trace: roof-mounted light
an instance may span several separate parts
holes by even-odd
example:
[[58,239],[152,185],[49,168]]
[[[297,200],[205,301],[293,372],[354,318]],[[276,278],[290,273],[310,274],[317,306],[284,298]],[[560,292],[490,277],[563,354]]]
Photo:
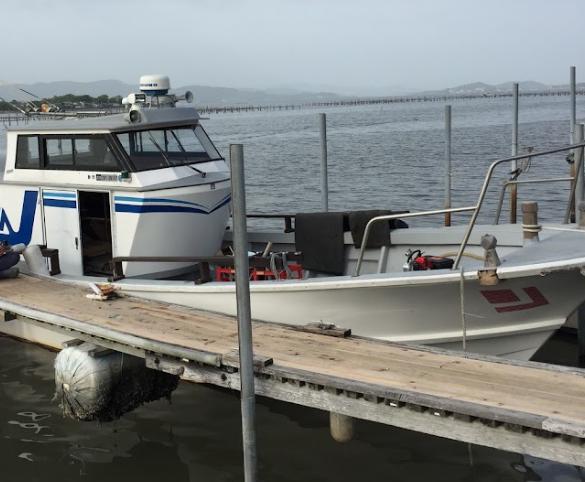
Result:
[[133,105],[139,103],[145,103],[146,101],[146,95],[143,93],[132,93],[122,99],[122,104],[125,105]]

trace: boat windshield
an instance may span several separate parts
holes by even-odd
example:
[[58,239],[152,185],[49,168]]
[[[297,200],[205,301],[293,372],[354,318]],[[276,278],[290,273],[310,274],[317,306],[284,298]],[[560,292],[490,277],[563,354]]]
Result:
[[115,134],[127,154],[136,171],[142,171],[167,167],[192,164],[211,160],[210,156],[203,146],[198,134],[202,135],[205,143],[206,137],[200,126],[154,129],[128,132]]

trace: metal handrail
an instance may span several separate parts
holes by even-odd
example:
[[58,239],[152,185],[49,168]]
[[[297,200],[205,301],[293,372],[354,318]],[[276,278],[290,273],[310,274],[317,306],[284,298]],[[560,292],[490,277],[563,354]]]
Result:
[[363,260],[372,225],[376,222],[414,217],[418,217],[441,214],[459,212],[474,211],[477,206],[469,206],[467,207],[453,208],[409,213],[385,215],[378,216],[370,219],[366,225],[355,270],[353,276],[355,277],[359,276],[359,274]]
[[496,160],[491,163],[485,177],[484,182],[477,201],[477,208],[474,212],[469,222],[455,260],[453,267],[453,269],[457,269],[461,261],[464,251],[467,246],[470,236],[482,206],[494,171],[497,166],[505,162],[510,162],[516,160],[520,160],[529,158],[533,158],[565,151],[571,150],[576,148],[585,147],[585,142],[580,142],[582,143],[573,144],[559,148],[552,149],[544,151],[534,152],[509,157]]
[[543,151],[526,153],[496,160],[491,163],[486,174],[477,202],[474,206],[467,207],[416,212],[412,213],[380,216],[373,218],[367,223],[362,242],[354,275],[355,277],[359,276],[365,250],[371,229],[371,226],[376,222],[401,218],[426,216],[451,212],[474,211],[465,232],[454,262],[453,269],[458,269],[458,268],[481,209],[492,177],[497,166],[503,163],[553,154],[579,148],[585,147],[585,142],[581,142],[558,148]]
[[499,199],[495,217],[494,222],[495,225],[498,225],[500,217],[506,190],[509,186],[514,185],[523,184],[544,183],[551,182],[572,181],[576,178],[572,177],[547,178],[543,179],[512,180],[507,181],[503,184]]

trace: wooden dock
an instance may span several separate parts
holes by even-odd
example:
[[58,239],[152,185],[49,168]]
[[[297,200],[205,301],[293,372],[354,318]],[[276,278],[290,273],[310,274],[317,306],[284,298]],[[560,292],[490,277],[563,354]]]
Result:
[[[253,324],[256,393],[262,396],[447,438],[531,455],[569,464],[585,466],[585,370],[477,356],[428,348],[413,347],[357,337],[330,336],[287,326],[258,322]],[[31,323],[65,335],[72,339],[80,339],[122,352],[145,358],[147,366],[178,375],[190,381],[239,390],[236,320],[231,317],[128,297],[103,302],[87,300],[88,290],[50,280],[21,276],[14,280],[0,280],[0,309],[5,323]]]

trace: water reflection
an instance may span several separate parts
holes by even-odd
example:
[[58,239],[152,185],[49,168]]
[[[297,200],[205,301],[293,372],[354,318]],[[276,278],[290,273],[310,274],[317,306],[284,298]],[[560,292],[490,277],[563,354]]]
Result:
[[[3,480],[56,482],[71,481],[185,481],[238,481],[242,479],[241,439],[238,397],[233,392],[183,382],[174,394],[171,403],[160,401],[148,404],[112,423],[78,423],[63,419],[56,404],[51,401],[53,393],[52,365],[55,353],[7,338],[0,338],[0,376],[2,380],[0,395],[0,446]],[[368,480],[419,481],[570,481],[585,480],[581,469],[477,446],[469,445],[367,422],[357,423],[355,439],[346,444],[338,444],[329,437],[327,413],[260,398],[257,413],[260,476],[263,481],[345,481]],[[560,335],[542,350],[545,359],[558,349],[566,354],[571,352],[570,338]]]

